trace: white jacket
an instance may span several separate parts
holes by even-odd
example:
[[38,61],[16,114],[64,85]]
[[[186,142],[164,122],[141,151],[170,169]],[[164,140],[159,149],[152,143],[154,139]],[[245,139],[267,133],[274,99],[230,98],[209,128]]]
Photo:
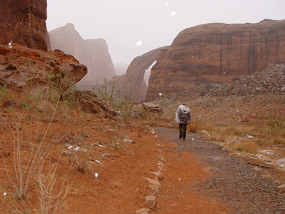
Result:
[[183,105],[180,105],[177,110],[176,113],[175,121],[178,123],[189,123],[191,119],[191,114],[190,110],[187,106]]

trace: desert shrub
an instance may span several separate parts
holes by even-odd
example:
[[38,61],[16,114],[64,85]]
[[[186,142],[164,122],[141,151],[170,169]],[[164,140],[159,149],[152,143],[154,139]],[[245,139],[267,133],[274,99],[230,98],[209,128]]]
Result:
[[255,142],[248,140],[244,140],[239,142],[238,142],[232,146],[234,150],[237,150],[243,152],[254,154],[256,154],[258,150],[260,150],[259,144],[258,146]]
[[75,154],[70,157],[70,163],[74,164],[74,168],[78,171],[82,173],[86,173],[90,171],[92,172],[94,170],[91,168],[90,161],[90,154],[92,145],[88,143],[84,140],[84,137],[82,137],[80,143],[73,145],[72,150],[73,148],[74,153]]
[[[49,120],[46,126],[41,127],[38,115],[43,113],[37,110],[37,102],[40,102],[41,100],[26,94],[8,91],[10,92],[5,95],[4,99],[9,100],[17,100],[10,103],[12,103],[10,107],[13,111],[10,117],[5,117],[0,114],[1,126],[2,130],[6,130],[5,135],[8,139],[11,139],[11,143],[8,144],[0,140],[0,150],[2,151],[0,154],[1,167],[5,169],[5,175],[2,180],[2,184],[7,187],[5,190],[10,197],[8,203],[5,203],[5,209],[9,209],[9,213],[28,213],[30,206],[27,199],[29,191],[39,184],[41,197],[36,206],[43,208],[39,213],[60,213],[55,211],[61,204],[61,195],[54,196],[53,187],[56,181],[56,176],[57,166],[52,168],[50,172],[42,169],[46,164],[46,158],[50,151],[51,147],[47,142],[46,137],[56,114],[59,101],[56,104],[54,110],[47,115],[44,113]],[[34,129],[30,129],[26,126],[31,122],[35,124]],[[56,199],[51,201],[51,198]]]
[[99,99],[103,100],[109,104],[113,109],[120,111],[120,115],[124,121],[127,121],[131,115],[131,114],[136,103],[135,101],[125,95],[121,94],[120,90],[115,90],[115,82],[113,82],[113,86],[109,90],[107,87],[107,81],[105,80],[103,85],[93,88],[93,93],[97,95]]
[[226,127],[215,127],[215,130],[221,133],[221,134],[229,136],[229,135],[238,136],[250,135],[254,135],[255,131],[254,132],[254,127],[235,126],[230,126]]
[[273,142],[275,144],[281,145],[285,145],[285,139],[280,137],[274,137]]
[[199,130],[212,131],[214,127],[213,126],[213,125],[207,122],[197,121],[194,120],[193,122],[192,120],[188,126],[188,130],[194,133],[195,133]]
[[273,135],[280,132],[280,131],[285,129],[284,125],[285,119],[276,109],[273,109],[271,112],[271,113],[268,119],[267,126],[268,124],[270,134],[274,134]]

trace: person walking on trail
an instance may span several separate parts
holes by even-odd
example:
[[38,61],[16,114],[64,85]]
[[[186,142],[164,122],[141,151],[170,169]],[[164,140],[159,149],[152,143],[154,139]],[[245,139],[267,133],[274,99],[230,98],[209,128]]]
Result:
[[176,112],[175,122],[179,123],[179,139],[185,139],[186,137],[186,132],[187,126],[190,122],[191,118],[191,113],[189,108],[184,104],[183,104],[179,106]]

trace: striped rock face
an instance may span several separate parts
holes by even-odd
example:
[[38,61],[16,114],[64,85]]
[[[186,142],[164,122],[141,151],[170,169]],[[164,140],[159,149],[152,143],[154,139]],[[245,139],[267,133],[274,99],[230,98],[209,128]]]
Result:
[[48,49],[47,38],[48,38],[46,25],[47,13],[47,0],[38,0],[34,1],[30,0],[6,0],[0,2],[0,30],[0,45],[6,45],[12,41],[20,44],[27,47],[46,51]]
[[159,57],[152,69],[149,81],[149,85],[146,97],[146,101],[150,101],[160,97],[179,96],[190,98],[197,98],[201,93],[201,85],[211,83],[219,83],[228,82],[237,77],[246,76],[264,70],[270,64],[285,64],[285,20],[279,21],[266,20],[255,24],[224,24],[218,23],[202,25],[186,29],[179,33],[168,50]]

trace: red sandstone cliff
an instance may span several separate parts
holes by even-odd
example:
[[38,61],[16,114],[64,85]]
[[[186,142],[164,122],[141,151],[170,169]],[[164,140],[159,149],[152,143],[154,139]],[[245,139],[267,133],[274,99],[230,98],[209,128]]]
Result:
[[114,75],[115,77],[115,72],[111,57],[109,53],[108,46],[104,39],[92,39],[84,40],[76,30],[73,24],[69,23],[62,27],[61,27],[49,32],[52,50],[58,49],[63,51],[74,56],[83,64],[87,66],[88,70],[88,74],[82,79],[81,84],[91,85],[95,85],[97,81],[99,84],[105,80],[110,80]]
[[268,64],[285,64],[285,20],[279,21],[265,20],[256,24],[207,24],[185,29],[176,37],[168,51],[162,52],[157,62],[152,69],[146,99],[147,101],[155,99],[159,97],[175,96],[187,91],[184,95],[188,98],[196,98],[200,93],[199,84],[211,82],[221,82],[230,80],[233,77],[247,75],[264,70]]
[[35,1],[29,0],[0,0],[0,45],[6,45],[12,41],[14,43],[18,43],[27,47],[32,48],[43,50],[47,51],[48,47],[46,40],[47,38],[46,20],[47,18],[47,0],[39,0]]
[[46,52],[50,49],[49,38],[46,28],[47,10],[47,0],[41,0],[34,1],[30,0],[6,0],[0,2],[0,85],[6,85],[9,89],[20,90],[28,90],[30,94],[36,95],[40,94],[44,95],[45,92],[52,91],[53,94],[62,93],[71,86],[82,79],[87,73],[87,69],[85,65],[80,64],[75,58],[60,51]]

